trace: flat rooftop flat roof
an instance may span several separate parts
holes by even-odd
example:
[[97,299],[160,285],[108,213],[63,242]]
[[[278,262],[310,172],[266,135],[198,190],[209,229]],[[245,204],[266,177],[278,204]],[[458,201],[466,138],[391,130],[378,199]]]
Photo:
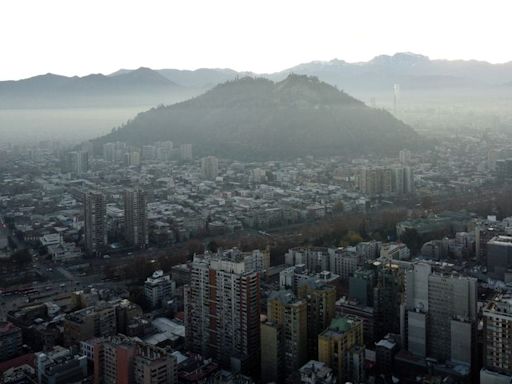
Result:
[[512,246],[512,236],[506,236],[500,235],[492,238],[488,243],[489,244],[494,244],[501,245]]

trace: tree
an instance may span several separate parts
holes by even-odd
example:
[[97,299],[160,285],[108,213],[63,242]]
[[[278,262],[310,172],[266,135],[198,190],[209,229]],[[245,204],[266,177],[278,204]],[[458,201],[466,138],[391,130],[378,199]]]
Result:
[[116,275],[116,270],[113,266],[112,264],[106,264],[103,268],[103,273],[106,279],[113,279]]
[[336,213],[342,213],[344,210],[344,206],[343,202],[339,200],[339,201],[336,202],[333,207],[333,212]]
[[428,195],[426,195],[421,198],[421,205],[423,209],[427,210],[431,210],[433,206],[433,201],[432,196]]
[[219,247],[216,241],[214,240],[212,240],[208,243],[207,248],[211,253],[216,253]]
[[145,311],[149,310],[150,306],[148,301],[145,296],[143,287],[138,286],[131,289],[129,295],[129,301],[130,301],[138,305]]
[[416,229],[412,228],[406,228],[404,232],[401,234],[400,239],[403,243],[405,243],[410,250],[414,253],[416,253],[421,247],[423,243],[423,240],[421,236],[417,231]]
[[130,279],[134,279],[140,281],[144,281],[148,276],[152,275],[156,268],[156,264],[142,256],[139,256],[134,259],[132,263],[125,265],[124,270],[125,278]]
[[190,240],[186,243],[186,249],[188,249],[188,253],[190,258],[195,254],[200,254],[204,253],[204,246],[202,242],[198,240],[194,239]]
[[359,242],[363,241],[363,239],[360,234],[354,231],[350,231],[342,238],[341,242],[341,246],[353,246],[359,243]]

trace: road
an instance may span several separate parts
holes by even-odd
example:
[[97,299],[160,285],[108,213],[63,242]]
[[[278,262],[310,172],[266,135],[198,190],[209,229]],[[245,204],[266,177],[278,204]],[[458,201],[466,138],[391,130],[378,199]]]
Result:
[[[35,258],[32,267],[35,271],[46,279],[46,281],[39,281],[10,287],[3,290],[12,292],[18,290],[18,293],[0,294],[0,320],[5,320],[8,312],[31,303],[42,303],[52,301],[57,299],[64,300],[71,295],[72,292],[88,288],[123,288],[126,286],[125,282],[102,281],[103,277],[101,273],[81,276],[77,273],[73,273],[67,269],[63,265],[59,265],[50,261]],[[32,290],[28,295],[20,291],[28,289]]]

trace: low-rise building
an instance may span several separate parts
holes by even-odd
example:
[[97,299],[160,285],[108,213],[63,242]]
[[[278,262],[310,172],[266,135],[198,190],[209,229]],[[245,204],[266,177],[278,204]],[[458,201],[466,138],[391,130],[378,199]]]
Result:
[[300,382],[303,384],[336,384],[336,377],[332,369],[324,363],[319,361],[311,360],[300,368],[299,372],[300,376]]
[[80,355],[75,355],[68,349],[58,346],[56,346],[52,351],[36,353],[36,373],[39,383],[50,384],[64,384],[74,382],[78,382],[87,377],[88,372],[86,356]]
[[167,302],[172,299],[175,293],[176,285],[175,281],[171,279],[169,275],[164,275],[163,270],[158,270],[153,273],[152,276],[147,278],[144,285],[144,291],[145,297],[151,308],[156,308],[166,306]]

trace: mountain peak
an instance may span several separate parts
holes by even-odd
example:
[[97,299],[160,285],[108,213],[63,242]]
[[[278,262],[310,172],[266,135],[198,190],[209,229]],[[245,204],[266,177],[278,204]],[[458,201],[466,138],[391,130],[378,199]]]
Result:
[[360,101],[353,98],[342,91],[340,91],[335,87],[319,80],[318,77],[291,73],[283,80],[275,84],[275,92],[283,98],[292,100],[293,99],[311,103],[315,105],[320,104],[328,105],[337,104],[362,104]]
[[414,65],[420,63],[428,62],[431,60],[426,56],[410,52],[399,52],[391,56],[389,55],[381,55],[377,56],[369,62],[373,64],[396,65]]
[[355,99],[333,86],[321,81],[316,76],[311,76],[291,73],[284,79],[275,83],[265,78],[248,76],[243,77],[228,81],[218,85],[201,97],[202,102],[207,102],[211,105],[225,104],[241,105],[250,104],[267,105],[273,104],[280,105],[307,105],[311,106],[322,105],[363,105],[363,103]]
[[143,86],[152,85],[156,85],[167,86],[172,85],[176,86],[176,84],[158,72],[152,69],[145,67],[140,67],[137,69],[118,74],[112,77],[118,79],[123,78],[133,82],[139,83]]
[[141,66],[133,71],[131,72],[146,73],[158,73],[152,69],[148,67]]
[[411,52],[398,52],[393,55],[393,58],[400,60],[407,60],[424,61],[428,61],[430,60],[428,56]]
[[288,84],[292,83],[299,84],[307,84],[318,83],[319,81],[318,77],[314,76],[299,74],[291,72],[285,79],[278,83],[279,84],[284,84],[288,83]]

